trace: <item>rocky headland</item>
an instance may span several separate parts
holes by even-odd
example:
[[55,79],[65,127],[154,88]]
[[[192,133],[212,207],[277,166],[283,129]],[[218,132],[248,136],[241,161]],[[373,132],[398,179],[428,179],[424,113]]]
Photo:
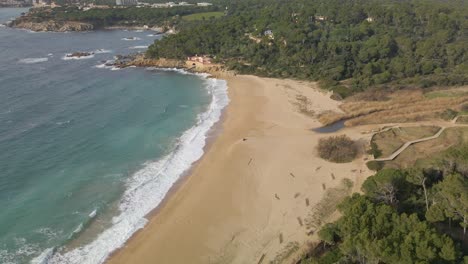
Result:
[[112,66],[119,68],[125,68],[133,66],[138,67],[169,68],[183,69],[189,72],[198,73],[207,73],[214,77],[219,77],[229,75],[234,75],[234,72],[230,71],[225,68],[223,64],[211,63],[213,64],[204,64],[196,62],[190,61],[172,59],[160,58],[157,59],[153,58],[147,58],[144,54],[135,54],[123,56],[117,56]]
[[81,31],[89,31],[94,29],[93,25],[89,23],[80,22],[72,21],[56,21],[52,20],[42,21],[38,22],[20,18],[10,22],[9,26],[16,28],[26,29],[38,32],[45,32],[49,31],[58,32]]

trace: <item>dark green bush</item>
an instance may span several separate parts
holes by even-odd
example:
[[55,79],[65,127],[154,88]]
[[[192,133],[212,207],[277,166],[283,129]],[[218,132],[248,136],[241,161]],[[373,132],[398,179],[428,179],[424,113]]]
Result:
[[366,163],[366,164],[369,169],[374,171],[378,171],[382,169],[384,165],[384,163],[380,161],[377,161],[373,160]]
[[345,135],[339,136],[334,136],[327,138],[323,138],[319,140],[318,149],[319,156],[322,158],[333,162],[340,163],[350,162],[356,158],[358,151],[358,147],[356,143],[351,139]]

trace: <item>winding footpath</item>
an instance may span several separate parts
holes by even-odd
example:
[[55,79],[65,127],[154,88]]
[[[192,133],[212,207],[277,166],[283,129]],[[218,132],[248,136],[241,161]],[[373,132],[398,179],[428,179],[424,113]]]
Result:
[[[397,157],[405,150],[410,146],[414,144],[418,143],[435,139],[439,137],[444,132],[446,128],[453,127],[467,127],[468,125],[468,124],[457,124],[457,121],[460,116],[457,116],[449,122],[445,122],[448,123],[444,126],[441,126],[441,127],[437,133],[432,136],[414,140],[410,141],[407,142],[389,156],[384,158],[378,158],[373,160],[378,161],[389,161],[393,160]],[[384,132],[397,127],[402,127],[400,126],[392,126],[378,132],[376,134]]]

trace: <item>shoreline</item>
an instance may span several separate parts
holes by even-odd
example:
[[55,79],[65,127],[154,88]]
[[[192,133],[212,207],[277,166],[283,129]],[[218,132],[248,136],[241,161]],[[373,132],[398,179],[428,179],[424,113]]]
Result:
[[[316,127],[320,125],[316,119],[299,113],[293,101],[298,94],[308,93],[317,105],[311,106],[316,110],[326,110],[335,109],[339,104],[315,88],[308,90],[310,83],[288,80],[282,80],[240,75],[226,75],[221,78],[228,82],[228,92],[231,102],[223,111],[222,118],[218,121],[214,130],[219,134],[206,144],[204,154],[171,188],[160,205],[146,217],[150,220],[145,227],[137,231],[124,245],[109,256],[105,263],[152,263],[151,260],[158,259],[163,263],[184,263],[184,260],[191,259],[191,263],[256,263],[262,254],[266,254],[265,260],[272,261],[287,243],[278,243],[278,229],[285,228],[285,240],[293,240],[303,245],[312,238],[307,236],[303,227],[298,226],[296,218],[289,216],[287,220],[284,215],[295,214],[305,218],[310,209],[300,205],[304,203],[303,196],[309,196],[312,205],[322,197],[323,191],[319,191],[323,181],[331,188],[340,181],[331,181],[329,174],[318,172],[317,180],[295,176],[304,182],[293,188],[302,188],[298,198],[286,199],[284,192],[290,191],[290,178],[285,171],[283,178],[276,178],[277,170],[293,170],[284,164],[274,164],[285,159],[282,155],[291,151],[296,152],[292,156],[302,160],[296,163],[297,169],[313,172],[321,164],[339,171],[366,170],[364,162],[360,159],[348,164],[334,164],[315,158],[316,164],[310,166],[310,161],[303,157],[313,158],[314,153],[300,153],[307,150],[300,146],[306,144],[310,146],[310,151],[314,152],[314,142],[309,141],[331,134],[322,135],[307,131],[306,128]],[[285,114],[270,107],[278,105],[288,108],[288,118],[281,117],[277,120],[275,116]],[[279,150],[274,148],[277,136],[293,141],[287,144],[280,144]],[[265,161],[253,173],[244,167],[257,163],[257,159]],[[277,88],[273,97],[276,102],[273,106],[269,96],[264,92]],[[361,174],[348,176],[355,182],[364,176]],[[274,180],[265,177],[265,170],[275,174]],[[309,140],[294,140],[294,133]],[[351,136],[355,138],[361,138],[360,132],[354,131]],[[344,178],[343,173],[336,173],[338,179]],[[276,203],[280,204],[281,210],[273,208]],[[298,153],[290,144],[301,149]],[[254,161],[248,160],[248,156],[255,156]],[[282,199],[274,199],[277,192]],[[264,175],[254,175],[262,170]],[[288,121],[291,117],[298,120]],[[289,125],[294,127],[288,130]]]
[[[196,167],[202,160],[204,156],[212,146],[216,140],[217,136],[222,132],[222,125],[224,121],[226,113],[227,106],[223,108],[220,119],[212,126],[206,135],[206,140],[203,149],[204,155],[192,164],[191,164],[190,168],[179,176],[179,177],[170,188],[163,198],[160,203],[144,217],[150,221],[154,217],[156,217],[160,211],[180,189],[183,185],[188,179],[193,171]],[[131,241],[141,232],[143,232],[146,226],[141,228],[132,234],[132,236],[126,241],[122,247],[116,249],[108,255],[103,263],[107,263],[108,260],[111,259]]]
[[[119,211],[113,218],[113,224],[102,232],[91,242],[79,247],[74,247],[62,252],[56,252],[55,248],[46,250],[32,260],[41,263],[46,260],[55,263],[67,262],[74,263],[101,263],[107,258],[112,255],[115,250],[122,246],[144,227],[152,215],[157,213],[160,207],[164,204],[171,193],[175,192],[215,139],[227,105],[229,101],[226,81],[218,79],[211,79],[208,75],[188,73],[184,74],[196,75],[205,81],[204,88],[211,95],[212,99],[205,110],[198,114],[196,123],[179,137],[179,142],[173,151],[157,160],[152,161],[136,172],[129,179],[127,188],[119,202]],[[152,195],[150,190],[159,191]],[[167,69],[173,71],[182,71],[173,69]]]

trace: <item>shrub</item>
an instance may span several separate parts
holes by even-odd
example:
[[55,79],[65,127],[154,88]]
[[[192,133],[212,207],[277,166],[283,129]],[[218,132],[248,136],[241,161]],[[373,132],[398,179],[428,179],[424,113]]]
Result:
[[378,171],[382,169],[384,165],[383,162],[373,160],[366,163],[366,164],[369,169],[374,171]]
[[371,148],[368,152],[368,154],[372,155],[375,157],[373,158],[378,158],[382,156],[382,151],[379,149],[377,144],[373,141],[372,140],[371,145],[370,143]]
[[468,112],[468,104],[465,104],[461,106],[461,111],[465,113]]
[[440,117],[445,120],[450,120],[454,118],[458,115],[458,112],[452,109],[446,109],[446,110],[441,113],[440,112]]
[[358,152],[358,148],[356,143],[348,137],[344,135],[339,136],[333,136],[328,138],[324,138],[320,139],[318,146],[318,152],[320,157],[327,160],[338,163],[342,163],[349,162],[356,158]]

